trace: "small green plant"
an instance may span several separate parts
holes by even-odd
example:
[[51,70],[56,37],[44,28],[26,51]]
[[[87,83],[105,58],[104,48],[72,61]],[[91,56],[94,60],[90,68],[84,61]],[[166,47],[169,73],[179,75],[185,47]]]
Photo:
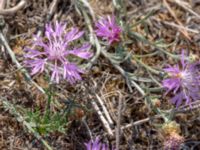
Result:
[[82,105],[76,103],[75,101],[70,99],[64,100],[64,108],[60,110],[56,111],[52,111],[51,109],[51,105],[53,105],[54,100],[53,98],[54,94],[52,91],[51,87],[46,90],[47,100],[46,106],[44,111],[43,112],[38,108],[37,107],[34,111],[26,110],[25,111],[26,116],[25,117],[27,122],[29,122],[32,126],[34,130],[40,134],[45,135],[57,131],[63,133],[65,132],[68,124],[73,120],[79,118],[80,114],[82,115],[84,111],[83,110],[83,106],[80,106]]
[[47,91],[46,89],[46,93],[48,97],[45,109],[45,111],[43,112],[38,108],[37,108],[33,111],[26,111],[26,121],[32,124],[33,127],[35,131],[41,134],[47,134],[56,131],[60,132],[64,132],[66,128],[66,126],[68,122],[67,118],[67,114],[61,111],[52,111],[50,106],[52,102],[54,93],[53,93],[51,89],[49,88]]
[[44,135],[55,131],[62,132],[64,133],[65,129],[66,131],[66,126],[68,121],[66,115],[62,115],[64,114],[60,112],[51,112],[50,110],[48,114],[41,113],[39,109],[35,110],[37,111],[27,111],[27,115],[26,118],[27,122],[31,123],[35,131],[39,133]]

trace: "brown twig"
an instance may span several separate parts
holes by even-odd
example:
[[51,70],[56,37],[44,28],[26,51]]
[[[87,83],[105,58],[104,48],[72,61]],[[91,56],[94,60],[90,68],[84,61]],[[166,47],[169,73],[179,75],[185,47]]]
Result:
[[191,41],[191,39],[187,31],[185,30],[183,25],[179,20],[176,15],[170,7],[167,1],[165,0],[163,0],[163,3],[166,7],[171,15],[179,25],[183,27],[184,28],[180,29],[179,30],[187,39]]
[[[17,11],[21,9],[25,6],[26,2],[25,0],[21,0],[17,5],[13,7],[8,9],[4,9],[0,8],[0,15],[12,15],[17,12]],[[3,1],[2,4],[4,4]]]
[[122,103],[122,96],[120,92],[118,90],[119,95],[119,99],[118,110],[117,125],[116,132],[116,149],[120,150],[119,149],[120,142],[121,130],[121,117]]

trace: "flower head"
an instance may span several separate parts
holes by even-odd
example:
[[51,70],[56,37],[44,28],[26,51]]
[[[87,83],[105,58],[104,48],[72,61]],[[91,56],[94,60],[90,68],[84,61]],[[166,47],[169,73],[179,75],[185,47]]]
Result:
[[184,136],[183,138],[180,134],[181,132],[180,125],[174,121],[169,121],[171,122],[165,122],[167,123],[163,124],[161,132],[162,136],[163,134],[164,140],[164,150],[178,150],[180,146],[184,141]]
[[175,103],[177,107],[181,105],[183,100],[187,101],[186,102],[186,104],[190,104],[191,100],[196,100],[200,99],[200,85],[199,66],[200,62],[196,63],[191,63],[187,60],[185,60],[184,51],[182,51],[181,60],[181,65],[169,66],[169,67],[164,69],[169,75],[170,77],[167,79],[163,80],[163,85],[167,90],[166,94],[171,91],[173,91],[173,95],[174,93],[175,95],[171,100],[171,101],[174,105]]
[[114,42],[118,42],[120,39],[120,34],[122,30],[120,26],[118,25],[117,24],[114,16],[110,17],[109,15],[108,17],[102,18],[97,22],[96,21],[95,27],[96,25],[96,31],[95,29],[97,36],[102,37],[103,40],[106,40],[110,43],[108,44],[112,44]]
[[179,150],[181,144],[184,142],[184,138],[178,134],[174,133],[175,134],[172,134],[168,137],[165,139],[164,144],[164,150]]
[[79,57],[79,58],[88,59],[92,56],[92,53],[88,51],[91,47],[90,44],[86,43],[79,47],[74,47],[72,46],[72,42],[80,38],[84,33],[83,31],[79,31],[77,28],[73,28],[69,31],[65,33],[66,24],[64,24],[56,22],[54,26],[50,24],[47,24],[45,28],[45,39],[41,38],[42,37],[35,36],[36,41],[33,41],[34,49],[30,48],[26,48],[25,51],[26,51],[25,58],[26,56],[25,64],[26,66],[31,68],[32,70],[32,75],[38,73],[44,72],[46,66],[49,69],[51,73],[51,81],[56,81],[54,82],[59,83],[61,77],[61,75],[63,79],[65,79],[72,84],[81,79],[80,73],[81,73],[85,72],[77,66],[74,62],[70,61],[69,56],[71,55]]
[[[85,143],[87,149],[85,150],[110,150],[109,148],[109,146],[107,144],[101,143],[98,137],[96,138],[94,139],[96,140],[91,140],[87,143]],[[110,149],[112,150],[116,150],[114,149]]]

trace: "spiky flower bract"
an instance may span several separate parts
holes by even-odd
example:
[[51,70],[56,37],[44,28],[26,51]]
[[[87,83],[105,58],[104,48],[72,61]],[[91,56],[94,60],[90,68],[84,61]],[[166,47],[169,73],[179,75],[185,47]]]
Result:
[[81,79],[80,73],[84,73],[84,71],[78,67],[75,63],[69,60],[69,56],[71,60],[71,55],[84,59],[89,59],[92,55],[92,53],[88,51],[90,49],[91,45],[87,43],[83,44],[82,46],[78,46],[74,47],[72,42],[73,42],[81,38],[84,33],[83,31],[79,31],[78,29],[73,27],[70,31],[67,32],[65,31],[66,25],[65,23],[59,23],[57,22],[53,25],[48,23],[45,27],[45,38],[40,38],[42,37],[35,36],[35,41],[34,39],[33,44],[34,48],[26,48],[25,51],[26,51],[25,58],[26,58],[25,63],[26,66],[31,68],[32,70],[31,74],[34,75],[34,74],[44,72],[45,68],[49,69],[51,73],[51,81],[57,82],[58,84],[61,78],[65,79],[70,83],[72,84]]
[[108,145],[101,142],[100,141],[99,137],[97,137],[93,140],[91,140],[87,143],[85,143],[86,147],[86,150],[116,150],[112,148],[113,149],[109,149],[109,146]]
[[120,35],[122,31],[121,27],[116,23],[116,20],[114,16],[111,17],[109,16],[102,18],[96,22],[95,27],[96,25],[96,29],[95,31],[97,36],[102,37],[102,39],[108,41],[109,44],[111,44],[115,42],[119,42],[120,40]]
[[168,73],[169,77],[168,79],[164,79],[162,83],[163,83],[163,87],[167,89],[167,90],[166,94],[171,91],[173,91],[174,96],[175,95],[171,100],[172,103],[177,105],[175,106],[178,107],[182,104],[183,100],[187,101],[184,103],[189,104],[190,104],[191,101],[198,100],[200,99],[200,84],[199,67],[200,63],[198,62],[194,63],[190,63],[189,60],[185,60],[185,58],[184,51],[182,51],[181,57],[181,61],[180,65],[170,66],[169,64],[168,68],[165,68],[164,71],[166,71]]

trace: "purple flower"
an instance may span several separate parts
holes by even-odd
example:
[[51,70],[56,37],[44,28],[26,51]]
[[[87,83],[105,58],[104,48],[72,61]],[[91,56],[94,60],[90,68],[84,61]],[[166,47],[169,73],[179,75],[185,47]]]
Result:
[[119,42],[120,38],[120,34],[122,31],[121,27],[118,25],[117,24],[115,20],[115,18],[113,15],[112,17],[108,16],[108,17],[103,18],[98,21],[95,25],[97,29],[95,31],[97,36],[102,37],[103,40],[106,40],[110,43],[108,44],[112,44],[114,42]]
[[[87,149],[85,150],[110,150],[108,145],[100,142],[99,138],[98,137],[94,140],[91,140],[87,143],[85,143]],[[112,148],[111,150],[116,150]]]
[[90,49],[91,45],[87,43],[86,43],[79,47],[74,47],[72,46],[72,42],[73,42],[81,37],[84,33],[85,32],[80,31],[76,28],[72,28],[71,30],[67,32],[65,31],[66,25],[61,23],[56,22],[53,27],[51,24],[47,24],[45,28],[45,39],[41,38],[42,37],[35,36],[36,41],[33,41],[33,43],[34,49],[30,48],[26,48],[25,51],[26,51],[25,58],[26,58],[25,63],[26,66],[31,68],[32,70],[31,74],[34,75],[34,74],[44,72],[45,68],[49,68],[49,69],[51,73],[51,81],[56,81],[54,82],[59,83],[61,77],[66,80],[72,84],[81,79],[80,73],[81,73],[85,72],[77,66],[73,61],[72,63],[72,59],[71,55],[79,57],[79,58],[88,59],[92,56],[92,53],[88,51]]
[[179,150],[181,145],[184,141],[184,138],[183,137],[176,133],[172,133],[170,136],[165,139],[164,144],[164,150]]
[[185,60],[184,51],[182,51],[181,58],[181,65],[179,66],[178,64],[174,66],[170,66],[169,64],[169,67],[164,69],[169,75],[170,77],[167,79],[163,80],[163,85],[167,90],[166,94],[171,91],[173,91],[173,95],[174,93],[175,95],[171,100],[172,103],[177,105],[175,106],[177,107],[181,105],[183,100],[187,101],[186,102],[186,104],[190,104],[191,100],[196,100],[200,99],[200,84],[199,67],[200,63],[191,63],[187,60]]

